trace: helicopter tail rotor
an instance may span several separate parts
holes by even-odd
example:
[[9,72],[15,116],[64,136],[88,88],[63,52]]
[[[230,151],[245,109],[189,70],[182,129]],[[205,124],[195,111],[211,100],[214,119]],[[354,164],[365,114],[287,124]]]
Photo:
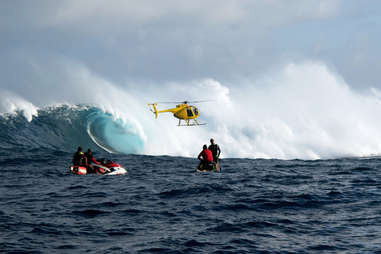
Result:
[[[148,105],[150,108],[151,112],[153,112],[154,113],[156,118],[158,118],[158,111],[156,105],[157,107],[157,103],[151,103],[153,104],[148,104]],[[153,111],[151,107],[151,105],[153,107]]]

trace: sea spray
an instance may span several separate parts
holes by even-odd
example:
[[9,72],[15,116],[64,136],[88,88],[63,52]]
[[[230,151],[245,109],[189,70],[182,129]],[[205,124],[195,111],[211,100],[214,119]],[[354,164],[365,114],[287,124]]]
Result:
[[[376,93],[360,93],[351,89],[339,75],[320,62],[304,62],[285,65],[283,69],[266,73],[260,79],[238,83],[222,84],[217,80],[209,78],[180,83],[170,82],[157,84],[133,82],[126,84],[115,84],[95,74],[83,66],[79,68],[67,67],[65,71],[69,87],[77,85],[79,89],[73,89],[71,101],[67,93],[58,93],[47,90],[48,95],[37,102],[32,95],[29,99],[26,94],[18,95],[16,91],[9,91],[6,97],[3,92],[2,112],[20,111],[33,126],[33,118],[48,108],[64,105],[71,107],[78,105],[87,105],[97,112],[96,122],[90,117],[81,120],[80,131],[62,132],[57,138],[61,141],[53,147],[68,147],[72,149],[80,143],[85,143],[111,152],[149,154],[154,155],[197,156],[203,144],[207,144],[212,136],[221,147],[223,157],[273,158],[290,159],[294,158],[311,159],[376,155],[381,154],[380,135],[381,123],[375,116],[381,114],[381,105]],[[200,122],[204,122],[208,125],[196,127],[177,127],[178,120],[169,113],[159,115],[157,120],[149,110],[147,103],[163,100],[177,101],[188,100],[208,100],[212,101],[196,105],[200,111]],[[43,133],[35,132],[25,134],[27,139],[34,135],[34,139],[44,139]],[[49,130],[60,129],[61,124],[52,124]],[[176,106],[159,104],[159,109]],[[82,97],[78,95],[78,91],[85,92]],[[14,103],[3,104],[7,99]],[[43,140],[35,143],[44,144]],[[37,116],[36,122],[42,120]],[[40,84],[35,84],[36,90]],[[63,120],[58,117],[57,122]]]

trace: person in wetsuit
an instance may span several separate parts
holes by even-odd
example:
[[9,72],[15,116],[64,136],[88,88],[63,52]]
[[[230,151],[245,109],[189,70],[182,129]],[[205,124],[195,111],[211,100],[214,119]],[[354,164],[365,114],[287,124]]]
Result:
[[216,163],[217,163],[220,155],[221,151],[218,145],[214,143],[214,139],[212,137],[210,140],[211,146],[210,144],[208,148],[212,153],[213,157],[213,161]]
[[74,166],[86,166],[87,164],[87,160],[83,152],[82,153],[82,148],[83,147],[79,146],[76,153],[73,156],[73,161],[72,161]]
[[212,153],[207,147],[207,145],[203,145],[203,149],[198,156],[199,161],[200,159],[200,163],[198,167],[200,169],[214,170],[213,169],[213,157]]
[[88,149],[86,153],[84,154],[87,160],[87,166],[90,174],[91,173],[95,173],[95,170],[92,164],[91,166],[91,163],[94,163],[98,165],[101,163],[97,161],[94,157],[92,153],[91,149]]

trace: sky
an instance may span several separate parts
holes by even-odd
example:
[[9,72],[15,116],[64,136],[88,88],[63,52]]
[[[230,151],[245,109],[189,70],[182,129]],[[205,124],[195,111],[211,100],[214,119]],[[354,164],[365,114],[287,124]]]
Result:
[[[72,62],[82,65],[98,75],[121,85],[134,81],[151,81],[155,83],[166,81],[176,81],[181,82],[206,78],[213,78],[228,83],[238,83],[242,80],[256,80],[271,70],[287,63],[315,60],[323,62],[345,79],[349,85],[358,88],[379,87],[378,76],[380,68],[377,61],[381,57],[380,48],[381,3],[377,1],[303,0],[243,0],[239,1],[197,0],[193,1],[115,0],[110,1],[92,0],[67,0],[58,2],[43,0],[30,1],[24,0],[2,0],[0,4],[0,43],[2,87],[14,86],[23,87],[27,84],[26,76],[34,76],[33,64],[42,65],[47,61]],[[42,68],[55,68],[50,65]],[[17,76],[20,71],[23,77]]]
[[[139,102],[196,100],[215,99],[216,103],[202,106],[202,113],[208,123],[208,129],[200,134],[206,141],[211,130],[222,144],[230,144],[230,156],[256,156],[286,158],[304,157],[313,158],[344,154],[364,155],[381,153],[381,145],[377,141],[381,121],[374,121],[374,116],[380,112],[381,86],[379,80],[381,52],[381,2],[374,0],[224,0],[160,0],[69,0],[61,1],[39,0],[1,0],[0,8],[0,113],[18,107],[36,113],[36,108],[59,103],[75,103],[99,102],[112,113],[140,107]],[[127,116],[135,119],[149,142],[160,144],[159,140],[150,140],[151,124],[131,113]],[[104,98],[110,92],[117,101],[112,104]],[[196,134],[190,134],[185,141],[190,142],[189,151]],[[3,102],[13,96],[12,108]],[[131,103],[126,106],[126,97]],[[350,132],[348,126],[355,126]],[[180,140],[174,139],[173,145]],[[353,132],[359,137],[353,138]]]

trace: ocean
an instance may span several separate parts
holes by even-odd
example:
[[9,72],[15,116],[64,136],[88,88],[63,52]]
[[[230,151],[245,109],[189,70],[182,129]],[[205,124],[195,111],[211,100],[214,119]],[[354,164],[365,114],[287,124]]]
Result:
[[[354,157],[318,160],[225,158],[221,160],[222,171],[218,173],[197,173],[195,169],[198,162],[196,158],[177,156],[153,156],[133,153],[139,150],[139,140],[134,140],[129,153],[116,153],[105,137],[100,134],[107,124],[92,126],[80,119],[102,113],[93,108],[76,111],[63,106],[40,113],[38,117],[29,122],[20,114],[3,116],[0,120],[0,253],[381,253],[381,157]],[[69,168],[73,154],[80,143],[85,149],[92,148],[96,158],[106,157],[118,162],[128,170],[128,174],[116,176],[98,175],[79,176],[70,173]],[[70,120],[61,120],[70,112]]]

